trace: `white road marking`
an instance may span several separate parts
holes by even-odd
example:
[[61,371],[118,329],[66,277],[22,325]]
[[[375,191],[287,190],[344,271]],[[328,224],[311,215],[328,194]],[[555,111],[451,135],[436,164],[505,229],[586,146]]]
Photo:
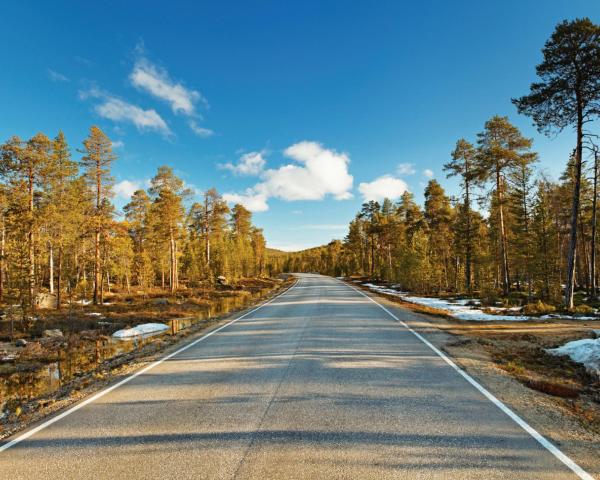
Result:
[[596,480],[592,476],[532,427],[524,420],[473,378],[457,365],[446,355],[421,335],[384,306],[362,291],[344,282],[341,282],[348,287],[362,295],[378,306],[408,330],[440,357],[474,387],[523,429],[540,444],[577,475],[580,479],[587,480]]
[[169,359],[179,354],[220,331],[244,318],[269,304],[295,288],[297,283],[291,287],[269,300],[261,304],[257,307],[235,319],[210,332],[177,350],[159,359],[115,384],[97,393],[67,410],[55,416],[32,429],[27,431],[11,441],[5,444],[0,446],[0,452],[5,451],[60,420],[104,396],[114,390],[126,384],[138,376],[143,374],[154,368]]

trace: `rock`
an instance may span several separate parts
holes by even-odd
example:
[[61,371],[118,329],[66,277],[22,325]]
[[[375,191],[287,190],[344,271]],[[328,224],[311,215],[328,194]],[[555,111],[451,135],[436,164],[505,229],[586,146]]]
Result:
[[24,347],[26,346],[28,342],[24,339],[17,339],[15,342],[15,346],[18,347]]
[[597,330],[592,330],[592,332],[595,338],[600,338],[600,330],[596,329]]
[[55,294],[45,293],[40,293],[36,295],[35,300],[35,304],[37,308],[46,309],[55,309],[57,305],[57,298]]
[[152,301],[152,303],[155,305],[168,305],[168,299],[164,298],[157,298]]
[[54,338],[63,337],[63,334],[61,330],[57,329],[50,329],[48,330],[44,330],[43,336],[49,338]]
[[225,276],[218,276],[216,279],[218,284],[223,285],[227,285],[227,280]]

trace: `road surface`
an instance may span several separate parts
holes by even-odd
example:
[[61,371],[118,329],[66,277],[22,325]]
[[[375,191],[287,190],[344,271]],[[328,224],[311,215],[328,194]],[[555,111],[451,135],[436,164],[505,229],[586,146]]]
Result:
[[[274,301],[219,331],[7,449],[0,453],[0,479],[114,479],[118,478],[271,479],[362,479],[572,479],[578,477],[417,337],[366,296],[333,278],[303,274],[297,284]],[[401,319],[402,309],[393,310]]]

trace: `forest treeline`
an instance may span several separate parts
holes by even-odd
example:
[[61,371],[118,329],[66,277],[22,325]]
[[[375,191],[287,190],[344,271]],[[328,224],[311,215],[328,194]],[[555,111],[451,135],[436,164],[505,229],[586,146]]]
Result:
[[568,308],[573,308],[575,289],[584,289],[594,298],[598,279],[597,242],[597,213],[599,170],[599,152],[593,127],[600,112],[600,28],[588,19],[560,22],[542,50],[544,60],[537,67],[538,81],[532,84],[528,95],[512,100],[519,112],[531,117],[540,132],[553,135],[567,128],[575,129],[576,142],[560,179],[554,182],[538,170],[541,160],[535,152],[532,139],[526,138],[506,117],[496,116],[487,121],[475,139],[459,139],[444,168],[446,175],[460,179],[461,194],[450,198],[437,180],[431,180],[425,188],[423,208],[416,204],[411,193],[405,192],[397,202],[386,199],[381,203],[373,201],[364,204],[351,223],[345,241],[333,241],[329,245],[290,255],[286,268],[292,271],[317,271],[333,275],[362,275],[400,284],[402,288],[427,293],[476,291],[483,295],[508,295],[515,291],[524,296],[558,302],[562,299]]
[[215,283],[220,275],[231,281],[244,277],[258,277],[272,273],[273,266],[268,262],[263,231],[252,224],[251,213],[240,204],[230,209],[215,189],[204,191],[199,202],[192,202],[192,193],[168,165],[159,167],[148,188],[135,191],[120,216],[112,202],[114,184],[111,169],[116,159],[110,139],[97,127],[92,126],[80,152],[80,161],[75,161],[62,131],[53,140],[41,132],[26,141],[14,136],[0,146],[0,302],[20,303],[26,309],[34,309],[40,293],[54,294],[58,309],[65,300],[89,298],[96,304],[103,301],[104,292],[114,286],[145,291],[157,287],[174,292],[179,288]]

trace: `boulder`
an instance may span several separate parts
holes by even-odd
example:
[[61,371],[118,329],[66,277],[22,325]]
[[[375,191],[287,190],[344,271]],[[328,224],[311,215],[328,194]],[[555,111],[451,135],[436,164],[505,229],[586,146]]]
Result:
[[43,292],[36,295],[35,300],[35,304],[37,308],[44,309],[55,309],[57,306],[57,299],[56,295],[48,293]]
[[225,276],[218,276],[216,279],[217,283],[221,285],[227,285],[227,280]]
[[166,298],[157,298],[152,301],[152,303],[155,305],[168,305],[168,299]]
[[57,329],[47,329],[49,330],[44,330],[43,335],[44,337],[51,338],[56,338],[63,337],[63,334],[61,330]]
[[26,346],[28,342],[24,339],[17,339],[15,342],[15,346],[18,347],[24,347]]

